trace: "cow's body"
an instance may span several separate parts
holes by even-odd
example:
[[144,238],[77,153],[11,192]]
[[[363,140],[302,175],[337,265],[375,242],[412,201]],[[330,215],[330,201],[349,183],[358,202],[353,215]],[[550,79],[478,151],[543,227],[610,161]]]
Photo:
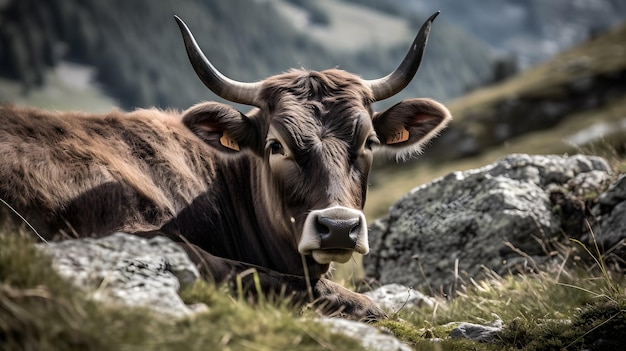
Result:
[[[256,184],[261,177],[262,161],[256,157],[229,157],[208,146],[181,123],[180,114],[172,111],[141,110],[130,113],[116,112],[100,115],[60,113],[15,107],[1,107],[0,112],[4,125],[0,134],[4,162],[0,167],[5,183],[2,189],[1,197],[27,218],[31,218],[39,233],[47,240],[88,236],[98,237],[117,231],[136,233],[163,232],[174,237],[182,233],[192,243],[224,257],[294,274],[303,272],[288,271],[283,267],[301,267],[301,260],[285,262],[283,257],[268,253],[297,245],[272,224],[281,222],[273,219],[280,211],[265,206],[263,188]],[[260,233],[275,233],[271,237]]]
[[314,72],[296,70],[256,83],[234,84],[206,64],[195,62],[201,55],[189,48],[195,44],[189,33],[185,38],[192,64],[207,86],[225,98],[259,107],[245,115],[229,106],[216,103],[200,103],[181,114],[173,111],[143,110],[127,113],[116,111],[106,115],[50,112],[26,108],[0,107],[0,197],[26,218],[45,238],[99,236],[121,231],[147,236],[165,235],[180,242],[200,266],[203,272],[217,281],[225,281],[250,268],[256,268],[265,292],[279,292],[283,289],[297,301],[314,298],[325,313],[340,311],[352,318],[379,318],[385,314],[369,300],[322,278],[332,261],[346,262],[354,252],[365,254],[368,250],[366,222],[362,214],[373,147],[380,143],[389,149],[414,150],[444,127],[450,116],[445,107],[429,99],[408,99],[382,113],[372,113],[371,103],[394,94],[399,88],[387,82],[371,84],[351,74],[337,70]]

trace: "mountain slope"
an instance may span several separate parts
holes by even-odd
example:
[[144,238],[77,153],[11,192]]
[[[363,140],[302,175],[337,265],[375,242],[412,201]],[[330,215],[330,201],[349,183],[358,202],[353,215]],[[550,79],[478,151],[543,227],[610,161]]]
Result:
[[[403,18],[398,18],[397,28],[405,28],[401,38],[390,32],[372,40],[378,43],[346,51],[327,45],[339,37],[318,24],[318,34],[308,28],[299,31],[282,11],[283,1],[258,1],[238,0],[226,1],[166,0],[157,2],[146,0],[125,1],[69,0],[7,0],[0,4],[0,46],[8,49],[0,51],[0,77],[19,80],[27,92],[45,83],[46,72],[63,59],[93,66],[96,70],[95,79],[125,108],[152,106],[185,108],[199,101],[217,98],[200,83],[189,64],[173,17],[176,13],[187,22],[206,54],[218,69],[235,79],[253,81],[296,67],[323,69],[338,66],[369,78],[381,76],[395,68],[404,55],[414,33]],[[466,52],[462,49],[468,39],[438,21],[435,25],[422,69],[416,81],[408,87],[403,96],[427,95],[442,98],[459,95],[465,88],[489,79],[491,62],[487,50],[482,50],[479,42],[475,40]],[[346,37],[353,38],[350,33],[362,37],[370,21],[385,17],[391,24],[395,17],[376,13],[358,6],[344,5],[344,15],[354,11],[368,15],[361,21],[353,20]],[[326,0],[319,7],[318,15],[330,18],[329,26],[346,21],[333,12],[338,5]],[[317,3],[310,0],[302,0],[309,8]],[[16,98],[2,96],[3,101],[12,101]]]
[[590,152],[607,156],[620,167],[624,167],[622,160],[626,158],[626,25],[582,44],[506,81],[474,91],[448,103],[454,119],[450,127],[426,149],[425,154],[416,162],[374,170],[366,210],[368,217],[373,218],[386,213],[389,205],[416,186],[453,171],[475,168],[492,162],[509,153],[525,153],[538,154]]

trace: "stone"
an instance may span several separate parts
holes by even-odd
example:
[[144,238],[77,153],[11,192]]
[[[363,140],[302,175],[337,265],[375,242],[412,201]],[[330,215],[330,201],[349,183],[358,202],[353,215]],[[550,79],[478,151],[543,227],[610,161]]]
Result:
[[186,317],[206,308],[202,306],[187,306],[178,295],[179,288],[193,284],[199,277],[198,271],[183,249],[175,243],[164,237],[156,237],[149,239],[122,233],[116,233],[109,236],[97,239],[91,238],[53,242],[46,244],[39,244],[40,248],[52,257],[54,268],[77,288],[83,289],[95,299],[106,302],[150,309],[159,313],[177,317]]
[[[549,257],[540,242],[563,238],[563,221],[552,200],[552,189],[557,188],[567,192],[600,192],[602,187],[607,185],[611,170],[607,162],[600,157],[579,155],[571,156],[533,156],[521,154],[512,154],[492,164],[479,169],[453,173],[416,188],[392,205],[387,216],[373,224],[370,229],[371,253],[363,258],[366,276],[382,284],[398,283],[421,290],[426,288],[430,294],[453,292],[468,284],[471,279],[480,279],[487,273],[495,272],[501,275],[513,271],[532,271],[535,265],[544,263]],[[573,237],[582,235],[581,221],[574,221],[577,233],[571,233]],[[573,212],[584,210],[572,205]]]
[[434,307],[436,302],[433,298],[425,295],[409,287],[399,284],[387,284],[368,292],[364,292],[364,294],[370,297],[379,305],[383,308],[392,313],[396,313],[402,309],[406,308],[410,308],[423,306]]
[[[168,317],[182,318],[189,317],[208,308],[204,305],[186,306],[178,294],[179,289],[194,283],[199,277],[199,273],[183,249],[167,238],[158,236],[151,239],[147,239],[124,233],[117,233],[103,238],[90,238],[38,244],[38,247],[52,257],[54,268],[73,285],[85,291],[95,300],[110,304],[120,304],[133,307],[146,308]],[[408,351],[412,349],[401,342],[393,335],[365,323],[335,318],[320,318],[320,322],[329,326],[333,331],[358,340],[369,350],[388,350]]]
[[623,175],[610,186],[608,190],[599,196],[597,205],[592,210],[597,217],[593,224],[593,238],[589,232],[583,240],[590,244],[594,239],[604,251],[612,252],[621,257],[622,261],[626,256],[626,175]]
[[360,341],[364,348],[373,351],[411,351],[412,349],[407,345],[398,340],[396,337],[389,333],[370,325],[360,322],[337,318],[324,317],[320,319],[323,324],[329,325],[333,332],[342,334]]

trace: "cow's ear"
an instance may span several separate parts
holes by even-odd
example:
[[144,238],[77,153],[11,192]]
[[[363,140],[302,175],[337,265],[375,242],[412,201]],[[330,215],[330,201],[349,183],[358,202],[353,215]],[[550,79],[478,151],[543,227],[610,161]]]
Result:
[[386,151],[394,155],[399,159],[404,159],[410,157],[411,155],[421,153],[422,146],[438,134],[448,124],[451,119],[450,113],[446,107],[434,100],[422,98],[415,98],[402,101],[383,112],[375,113],[373,120],[374,128],[382,145]]
[[211,146],[223,152],[234,153],[246,148],[250,148],[257,152],[259,142],[258,129],[253,119],[247,116],[229,105],[213,102],[206,102],[194,106],[190,108],[183,113],[183,123],[195,134]]

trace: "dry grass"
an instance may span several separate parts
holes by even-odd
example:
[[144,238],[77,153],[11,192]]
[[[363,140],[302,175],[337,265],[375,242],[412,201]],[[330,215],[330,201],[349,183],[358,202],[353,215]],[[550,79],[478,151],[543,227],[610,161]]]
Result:
[[[583,248],[578,243],[560,246],[555,264],[532,275],[517,275],[499,276],[491,271],[489,279],[477,282],[459,293],[455,299],[432,308],[404,309],[391,320],[380,323],[418,350],[459,350],[463,349],[486,350],[580,350],[584,349],[597,350],[617,349],[626,342],[626,285],[622,273],[608,270],[604,262],[605,258],[600,250]],[[490,344],[446,339],[449,332],[459,322],[471,322],[486,325],[502,319],[505,328],[498,334],[494,343]],[[433,343],[431,338],[445,339],[441,342]],[[576,253],[581,253],[586,257],[578,257]],[[586,260],[591,264],[583,264]]]
[[[70,286],[52,270],[49,259],[34,247],[33,242],[19,235],[3,233],[0,237],[0,344],[3,350],[169,350],[173,349],[200,350],[210,349],[237,350],[354,350],[359,348],[357,342],[333,333],[315,321],[306,311],[299,315],[284,304],[262,301],[254,306],[236,298],[210,284],[200,282],[181,293],[187,303],[205,303],[209,309],[193,318],[169,320],[147,310],[108,306],[89,300],[86,294]],[[500,276],[491,272],[488,279],[477,282],[459,292],[454,300],[445,302],[442,298],[436,308],[422,307],[402,309],[377,325],[389,330],[416,350],[501,350],[610,349],[626,342],[626,286],[622,275],[607,268],[603,254],[595,247],[586,248],[577,243],[559,246],[557,258],[553,265],[532,275]],[[505,326],[493,344],[449,339],[447,335],[457,322],[490,323],[497,319],[504,321]]]
[[452,113],[462,119],[468,112],[479,111],[492,104],[512,96],[557,96],[562,92],[567,83],[598,75],[608,74],[626,69],[626,26],[622,26],[600,37],[561,54],[525,72],[499,84],[477,90],[449,103]]

